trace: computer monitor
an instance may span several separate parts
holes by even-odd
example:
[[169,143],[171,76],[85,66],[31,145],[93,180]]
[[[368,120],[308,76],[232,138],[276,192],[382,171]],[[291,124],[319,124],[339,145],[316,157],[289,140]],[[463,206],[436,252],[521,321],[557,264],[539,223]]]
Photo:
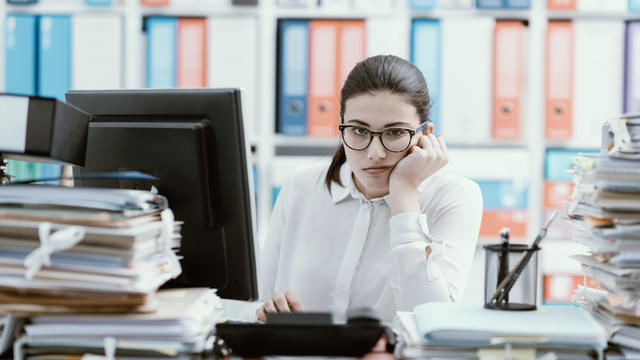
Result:
[[[205,286],[218,289],[218,294],[224,298],[244,300],[257,300],[255,215],[248,147],[245,143],[239,89],[146,89],[132,90],[71,91],[66,94],[66,101],[91,115],[88,134],[85,166],[74,168],[74,174],[114,171],[140,171],[160,178],[153,185],[167,198],[177,220],[183,220],[181,247],[179,251],[183,273],[166,285],[170,287],[186,287]],[[75,185],[120,188],[150,188],[149,182],[126,180],[78,180]]]

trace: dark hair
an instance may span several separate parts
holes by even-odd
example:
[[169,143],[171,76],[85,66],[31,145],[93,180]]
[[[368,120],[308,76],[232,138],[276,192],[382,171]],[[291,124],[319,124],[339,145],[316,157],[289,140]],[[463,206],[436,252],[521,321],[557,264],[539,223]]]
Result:
[[[361,94],[373,94],[381,92],[387,92],[404,96],[415,108],[421,122],[429,121],[430,100],[426,82],[422,73],[417,67],[408,61],[394,55],[377,55],[366,59],[358,63],[350,72],[341,90],[340,99],[340,118],[342,122],[345,110],[345,104],[348,99]],[[343,185],[340,179],[339,169],[346,160],[346,156],[343,145],[340,144],[334,155],[325,178],[325,184],[330,193],[332,182]]]

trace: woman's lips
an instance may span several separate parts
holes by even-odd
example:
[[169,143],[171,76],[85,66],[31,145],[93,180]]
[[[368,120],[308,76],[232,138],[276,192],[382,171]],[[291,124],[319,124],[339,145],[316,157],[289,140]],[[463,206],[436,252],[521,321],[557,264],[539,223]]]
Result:
[[371,175],[374,175],[381,174],[385,172],[391,168],[389,167],[369,167],[371,168],[367,168],[363,169],[363,171]]

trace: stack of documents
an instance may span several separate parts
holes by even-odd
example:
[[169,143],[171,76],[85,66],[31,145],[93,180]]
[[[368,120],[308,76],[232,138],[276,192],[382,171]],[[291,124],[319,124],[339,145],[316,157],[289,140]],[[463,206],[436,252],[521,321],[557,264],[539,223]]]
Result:
[[175,221],[165,198],[148,191],[112,189],[78,188],[38,185],[0,185],[0,313],[29,316],[33,314],[150,311],[155,306],[154,293],[165,282],[180,273],[180,265],[172,248],[179,246],[180,223]]
[[26,335],[18,339],[14,345],[14,354],[16,359],[49,359],[54,356],[58,358],[70,358],[88,354],[138,358],[152,357],[157,358],[189,358],[191,353],[199,353],[211,346],[208,341],[215,325],[222,315],[222,304],[215,291],[205,288],[161,290],[157,293],[158,307],[154,312],[142,314],[100,315],[44,315],[32,317],[30,324],[24,325]]
[[572,238],[590,248],[590,255],[577,255],[573,257],[581,262],[584,275],[597,281],[601,289],[591,289],[580,286],[573,297],[605,327],[611,343],[619,345],[625,357],[640,355],[640,117],[632,115],[624,115],[607,121],[604,127],[601,156],[581,156],[576,159],[572,174],[575,185],[571,201],[567,206],[567,212],[573,223]]
[[519,352],[534,352],[532,358],[553,352],[557,359],[569,359],[592,358],[593,355],[603,351],[606,345],[606,339],[604,329],[582,309],[572,306],[551,306],[533,311],[507,311],[488,309],[472,304],[431,302],[417,306],[413,312],[399,312],[397,318],[400,333],[403,338],[399,356],[410,358],[439,357],[479,357],[483,354],[493,353],[496,358],[512,357],[500,352],[509,343],[509,349]]

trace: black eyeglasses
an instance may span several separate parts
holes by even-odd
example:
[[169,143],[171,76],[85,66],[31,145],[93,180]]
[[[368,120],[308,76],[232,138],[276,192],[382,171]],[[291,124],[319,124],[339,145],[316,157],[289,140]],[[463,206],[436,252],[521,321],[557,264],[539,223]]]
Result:
[[396,127],[392,128],[387,128],[381,131],[373,131],[365,127],[358,125],[353,125],[339,124],[339,130],[341,131],[344,144],[351,149],[356,150],[365,150],[371,143],[374,136],[379,136],[381,142],[385,149],[392,152],[401,152],[406,150],[409,146],[414,135],[425,128],[430,123],[427,120],[414,130],[413,129]]

